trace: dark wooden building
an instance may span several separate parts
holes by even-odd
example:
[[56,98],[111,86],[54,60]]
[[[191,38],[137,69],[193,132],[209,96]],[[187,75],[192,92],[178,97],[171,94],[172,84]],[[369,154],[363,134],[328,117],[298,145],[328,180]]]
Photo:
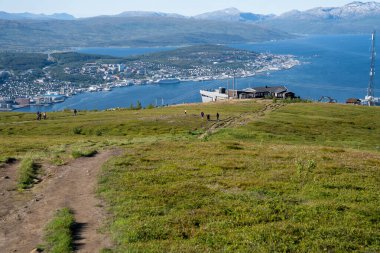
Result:
[[281,99],[292,98],[296,97],[294,93],[289,91],[288,90],[285,86],[274,86],[272,87],[266,86],[262,87],[259,87],[249,88],[242,90],[229,90],[229,96],[232,97],[243,99],[254,98],[279,98]]
[[346,104],[353,104],[360,105],[361,104],[361,100],[357,98],[349,98],[346,100]]

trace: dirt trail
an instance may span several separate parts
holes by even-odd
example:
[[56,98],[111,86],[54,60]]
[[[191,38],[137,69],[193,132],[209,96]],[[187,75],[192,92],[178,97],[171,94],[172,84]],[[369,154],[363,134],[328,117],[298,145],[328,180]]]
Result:
[[[109,241],[105,235],[97,232],[104,220],[104,211],[101,207],[101,202],[95,195],[98,174],[102,165],[113,156],[119,155],[122,151],[110,150],[99,153],[96,157],[89,158],[80,158],[75,160],[64,166],[44,168],[48,175],[42,182],[26,193],[19,193],[14,190],[16,186],[15,179],[15,175],[16,165],[7,166],[0,171],[0,205],[2,206],[0,210],[0,252],[29,252],[42,242],[43,229],[53,216],[56,210],[65,207],[69,207],[74,211],[75,219],[77,223],[75,234],[76,235],[75,248],[76,252],[84,252],[93,253],[97,252],[102,248],[111,246]],[[8,178],[4,177],[8,173]],[[9,180],[7,183],[2,182]]]
[[265,116],[267,114],[285,106],[287,105],[285,104],[281,103],[266,103],[263,108],[258,111],[253,113],[249,112],[243,113],[237,116],[229,117],[223,120],[217,121],[210,126],[209,127],[206,132],[202,134],[199,138],[202,139],[214,133],[223,128],[234,126],[244,125],[250,122]]

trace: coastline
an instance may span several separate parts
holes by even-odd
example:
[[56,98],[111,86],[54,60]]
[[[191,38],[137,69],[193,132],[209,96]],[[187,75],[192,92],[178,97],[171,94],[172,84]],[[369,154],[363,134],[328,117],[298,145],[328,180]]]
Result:
[[[88,94],[88,95],[92,94],[110,92],[104,90],[103,87],[99,87],[100,88],[96,90],[92,90],[78,91],[77,93],[70,96],[65,96],[64,101],[61,101],[44,104],[34,104],[24,105],[19,108],[13,108],[6,111],[21,111],[25,108],[30,107],[38,107],[42,109],[57,104],[64,102],[74,97],[79,94]],[[204,77],[200,77],[196,79],[183,79],[179,78],[178,84],[195,83],[210,82],[221,82],[227,80],[231,80],[235,77],[228,76],[215,78],[210,78],[206,76]],[[245,79],[247,80],[256,76],[265,75],[279,71],[283,71],[291,69],[298,66],[302,64],[302,63],[298,61],[299,64],[296,64],[289,68],[279,69],[264,70],[258,71],[251,75],[239,76],[235,76],[236,79],[244,80]],[[156,83],[152,82],[150,83],[146,82],[142,82],[137,84],[136,82],[132,83],[128,83],[120,85],[120,82],[116,82],[113,84],[107,85],[112,89],[125,88],[133,86],[144,86],[149,85],[158,86],[156,85],[163,86],[168,86],[172,84],[160,83]],[[182,104],[180,102],[173,104]],[[97,87],[99,86],[90,86],[93,87]]]

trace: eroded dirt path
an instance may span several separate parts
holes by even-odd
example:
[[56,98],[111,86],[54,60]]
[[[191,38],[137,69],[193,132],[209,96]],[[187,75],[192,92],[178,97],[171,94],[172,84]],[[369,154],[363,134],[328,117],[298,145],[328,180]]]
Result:
[[101,166],[110,158],[121,154],[121,150],[110,150],[102,152],[91,158],[80,158],[75,160],[64,166],[45,168],[47,175],[41,183],[37,185],[31,190],[24,193],[15,192],[16,184],[15,180],[17,165],[11,165],[1,168],[0,175],[3,175],[0,182],[0,252],[29,252],[42,242],[43,229],[53,216],[56,210],[67,206],[73,210],[77,224],[75,233],[77,237],[75,243],[75,248],[76,252],[83,252],[94,253],[105,247],[111,246],[107,236],[98,232],[104,220],[105,216],[101,201],[97,199],[95,193],[97,182],[97,177],[100,172]]
[[248,123],[263,117],[269,113],[277,110],[287,105],[283,103],[279,103],[263,102],[265,103],[263,107],[264,108],[262,108],[256,112],[249,112],[243,113],[237,116],[229,117],[225,119],[218,121],[214,121],[208,128],[206,132],[202,134],[199,138],[201,139],[206,137],[217,132],[218,130],[229,127],[234,126],[239,126],[244,125]]

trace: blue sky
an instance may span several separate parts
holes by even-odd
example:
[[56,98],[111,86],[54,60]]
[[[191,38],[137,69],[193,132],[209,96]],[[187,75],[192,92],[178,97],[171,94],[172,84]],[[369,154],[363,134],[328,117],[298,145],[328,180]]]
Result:
[[189,16],[211,11],[232,7],[236,7],[242,11],[257,13],[262,14],[267,14],[271,13],[278,14],[294,9],[303,10],[321,6],[327,7],[336,6],[341,6],[354,0],[260,0],[112,0],[108,1],[104,0],[0,0],[0,11],[13,12],[26,12],[52,14],[52,13],[65,12],[69,13],[77,17],[85,17],[106,14],[117,14],[126,11],[138,10],[139,11],[155,11],[177,13]]

